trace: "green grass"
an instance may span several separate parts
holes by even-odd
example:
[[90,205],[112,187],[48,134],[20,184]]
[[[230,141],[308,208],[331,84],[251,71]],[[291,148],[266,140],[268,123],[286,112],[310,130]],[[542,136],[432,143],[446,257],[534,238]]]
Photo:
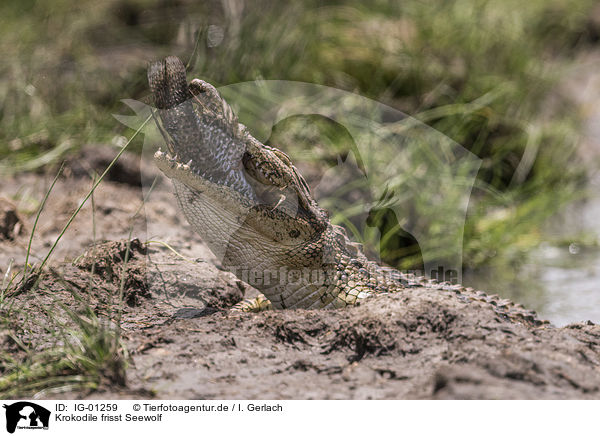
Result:
[[108,383],[123,386],[125,382],[125,373],[128,357],[126,349],[119,338],[118,327],[109,325],[101,320],[88,308],[85,314],[77,313],[57,302],[52,311],[60,310],[62,315],[67,315],[71,322],[66,323],[56,320],[56,315],[47,314],[47,319],[54,320],[51,338],[55,345],[41,351],[31,348],[20,340],[17,333],[12,332],[7,335],[24,353],[24,357],[15,357],[12,353],[0,352],[0,398],[6,399],[11,398],[39,397],[76,390],[95,390],[104,383]]
[[[125,371],[128,359],[127,351],[119,337],[119,327],[99,319],[81,296],[65,282],[62,283],[82,307],[77,311],[56,300],[49,308],[41,309],[41,313],[32,314],[24,308],[22,300],[16,298],[20,288],[19,273],[13,272],[9,268],[5,275],[0,291],[0,321],[4,348],[0,354],[0,398],[7,399],[45,396],[57,393],[75,390],[94,390],[104,383],[124,384]],[[36,282],[30,292],[37,294],[44,293]]]

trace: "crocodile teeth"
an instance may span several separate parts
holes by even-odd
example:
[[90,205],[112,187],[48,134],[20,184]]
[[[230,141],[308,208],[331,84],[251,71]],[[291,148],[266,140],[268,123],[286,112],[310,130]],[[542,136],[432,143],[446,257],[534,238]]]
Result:
[[272,211],[276,209],[285,201],[286,197],[284,194],[281,194],[280,198],[276,205],[271,209]]
[[192,165],[192,160],[191,158],[187,164],[185,165],[190,166]]

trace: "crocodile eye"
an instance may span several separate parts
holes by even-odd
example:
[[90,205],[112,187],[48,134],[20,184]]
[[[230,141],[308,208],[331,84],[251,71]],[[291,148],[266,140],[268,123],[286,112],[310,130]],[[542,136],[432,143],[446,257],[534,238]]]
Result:
[[289,236],[293,238],[297,238],[300,234],[300,232],[296,229],[294,229],[289,232]]

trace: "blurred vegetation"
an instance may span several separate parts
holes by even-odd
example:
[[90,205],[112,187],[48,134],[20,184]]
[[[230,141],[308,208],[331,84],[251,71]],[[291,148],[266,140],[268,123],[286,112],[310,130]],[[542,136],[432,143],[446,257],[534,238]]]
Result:
[[[220,85],[261,78],[304,81],[341,88],[373,98],[417,118],[472,151],[483,160],[471,201],[464,234],[464,264],[470,268],[497,261],[515,261],[540,242],[540,225],[581,193],[586,169],[575,153],[580,123],[572,104],[557,92],[555,87],[578,52],[589,48],[598,37],[588,18],[596,3],[591,0],[537,0],[523,1],[455,0],[446,1],[420,0],[362,2],[351,0],[340,2],[308,1],[300,3],[231,0],[198,2],[183,0],[36,1],[6,0],[0,6],[0,46],[4,59],[0,66],[0,172],[42,169],[85,143],[112,143],[120,146],[131,133],[110,115],[123,110],[120,99],[147,97],[146,62],[172,53],[190,61],[190,74]],[[435,227],[427,210],[417,210],[424,226]],[[393,257],[383,259],[399,265],[400,259]]]

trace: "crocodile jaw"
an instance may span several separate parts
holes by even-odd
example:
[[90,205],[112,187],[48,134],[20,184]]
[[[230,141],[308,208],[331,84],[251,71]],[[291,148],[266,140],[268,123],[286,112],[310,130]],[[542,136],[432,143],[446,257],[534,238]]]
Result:
[[257,205],[230,187],[212,182],[198,175],[187,165],[181,163],[166,153],[159,151],[154,154],[154,162],[166,176],[172,179],[178,203],[191,226],[202,238],[224,268],[235,274],[239,279],[257,288],[269,298],[275,308],[304,307],[321,307],[325,304],[346,305],[336,297],[338,288],[332,284],[332,278],[336,273],[337,264],[324,262],[324,252],[335,243],[334,230],[330,225],[325,232],[316,232],[310,223],[264,205]]
[[157,166],[174,184],[178,201],[188,221],[201,236],[208,242],[211,249],[217,256],[222,256],[230,248],[236,247],[237,256],[249,257],[242,253],[245,247],[251,247],[250,263],[261,258],[277,258],[279,253],[302,252],[306,244],[312,244],[320,238],[323,233],[319,227],[315,227],[312,219],[295,210],[288,210],[268,204],[260,204],[228,185],[212,181],[198,174],[187,164],[183,164],[165,152],[157,151],[154,156],[154,161]]

